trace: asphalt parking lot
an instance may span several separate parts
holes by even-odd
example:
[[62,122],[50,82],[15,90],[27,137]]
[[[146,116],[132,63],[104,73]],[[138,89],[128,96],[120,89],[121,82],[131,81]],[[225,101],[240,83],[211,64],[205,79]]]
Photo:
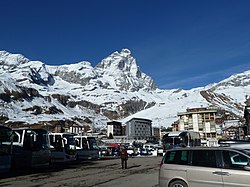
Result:
[[133,187],[141,187],[139,186],[147,187],[158,186],[158,177],[159,165],[162,157],[152,156],[138,156],[140,157],[129,158],[128,163],[128,169],[125,170],[121,169],[121,162],[119,158],[111,157],[104,157],[98,160],[92,161],[86,161],[78,162],[67,164],[60,164],[54,165],[48,168],[37,169],[23,170],[17,170],[7,174],[1,176],[0,181],[0,186],[36,187],[41,186],[53,187],[66,186],[79,186],[90,187],[94,186],[107,187],[117,186],[122,187],[128,186]]

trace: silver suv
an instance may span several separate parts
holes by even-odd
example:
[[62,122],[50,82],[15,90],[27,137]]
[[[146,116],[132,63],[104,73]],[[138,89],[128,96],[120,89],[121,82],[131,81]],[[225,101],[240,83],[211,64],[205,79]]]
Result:
[[193,148],[183,148],[168,150],[164,156],[161,163],[159,174],[159,183],[160,187],[250,187],[250,151],[248,150],[238,148],[216,147],[211,148],[199,147]]

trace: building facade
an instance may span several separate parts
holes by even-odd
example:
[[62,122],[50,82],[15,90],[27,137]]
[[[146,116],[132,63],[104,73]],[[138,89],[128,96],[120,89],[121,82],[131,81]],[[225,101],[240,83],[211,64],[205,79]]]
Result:
[[217,132],[222,128],[217,124],[216,123],[216,115],[218,111],[219,110],[215,107],[211,107],[207,108],[201,107],[203,108],[197,108],[187,109],[186,112],[178,113],[179,118],[179,122],[174,125],[173,129],[178,130],[190,130],[195,131],[200,133],[202,139],[213,138],[217,138]]
[[247,106],[245,106],[244,115],[245,120],[244,131],[245,136],[248,136],[249,138],[250,132],[250,104],[249,102]]
[[110,121],[112,122],[107,122],[107,136],[109,137],[111,133],[112,135],[113,136],[122,136],[122,123],[117,121]]
[[152,127],[152,135],[155,139],[156,140],[160,140],[160,128],[156,127]]
[[129,139],[142,140],[151,140],[152,138],[152,121],[148,119],[138,118],[133,118],[127,122],[126,123],[126,134]]

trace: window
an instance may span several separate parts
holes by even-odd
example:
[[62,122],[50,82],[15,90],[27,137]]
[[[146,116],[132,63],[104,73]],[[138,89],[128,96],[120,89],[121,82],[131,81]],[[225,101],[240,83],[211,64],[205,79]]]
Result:
[[224,168],[231,169],[243,169],[245,165],[246,166],[249,165],[249,159],[245,156],[237,152],[231,151],[223,151],[222,154],[223,156]]
[[188,163],[188,151],[182,150],[183,151],[178,150],[180,151],[175,150],[177,151],[168,151],[166,154],[166,156],[164,162],[166,164],[174,164],[187,165]]
[[32,133],[25,133],[24,135],[23,146],[24,150],[31,150],[33,148],[34,144],[34,134]]
[[87,150],[88,149],[88,145],[87,140],[86,138],[82,138],[82,149]]
[[89,148],[92,149],[98,149],[97,142],[96,144],[96,139],[92,137],[88,137],[90,138],[87,138],[87,140],[89,144]]
[[20,139],[21,135],[17,132],[15,132],[13,138],[13,142],[20,143],[21,140]]
[[63,151],[62,139],[60,135],[54,135],[56,136],[50,135],[50,141],[51,145],[53,145],[56,151]]
[[213,150],[193,150],[192,165],[196,166],[209,167],[217,167],[216,162],[216,158],[215,151]]
[[80,147],[80,138],[77,138],[76,141],[76,146]]
[[245,150],[241,150],[241,151],[249,156],[250,156],[250,150],[248,149],[243,149]]

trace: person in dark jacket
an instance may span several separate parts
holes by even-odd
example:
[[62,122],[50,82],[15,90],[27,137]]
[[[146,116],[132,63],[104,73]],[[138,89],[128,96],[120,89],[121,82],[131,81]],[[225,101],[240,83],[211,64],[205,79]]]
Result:
[[127,165],[128,155],[127,150],[124,148],[122,148],[120,154],[121,161],[122,167],[122,169],[127,169]]

